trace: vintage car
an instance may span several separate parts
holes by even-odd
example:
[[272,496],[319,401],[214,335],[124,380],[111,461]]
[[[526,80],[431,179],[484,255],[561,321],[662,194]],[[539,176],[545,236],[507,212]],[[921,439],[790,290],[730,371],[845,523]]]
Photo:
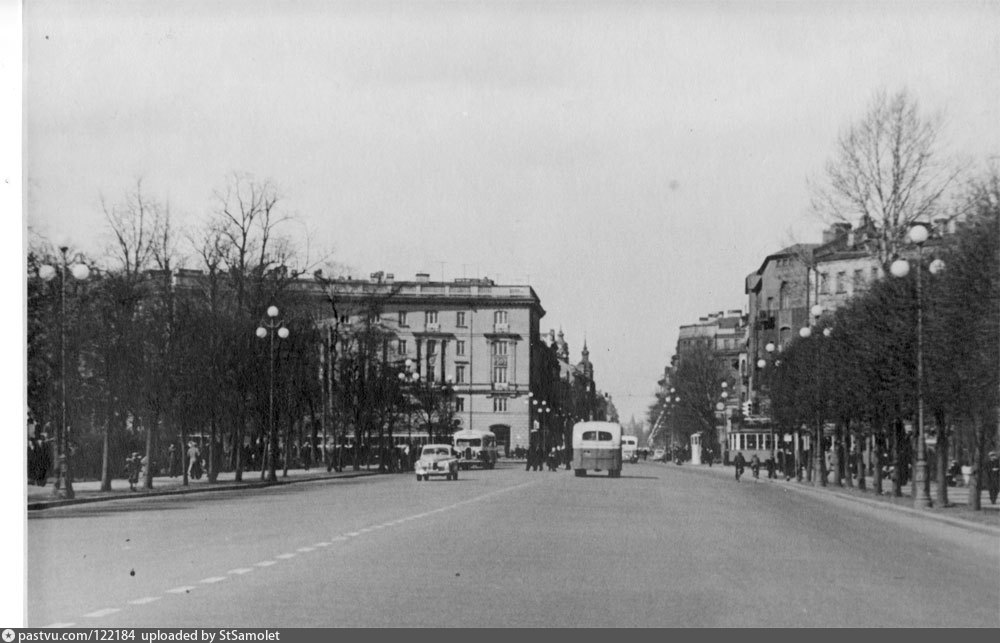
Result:
[[431,476],[445,476],[447,480],[458,480],[459,460],[451,444],[427,444],[422,447],[420,457],[414,465],[417,481],[426,480]]

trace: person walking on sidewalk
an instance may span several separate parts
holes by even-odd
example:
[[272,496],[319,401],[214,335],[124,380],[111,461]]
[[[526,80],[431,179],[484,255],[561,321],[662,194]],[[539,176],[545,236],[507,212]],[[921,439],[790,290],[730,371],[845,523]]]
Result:
[[1000,455],[995,451],[989,453],[987,468],[987,479],[989,496],[992,504],[996,504],[998,496],[1000,493]]
[[760,461],[758,455],[754,454],[751,459],[750,464],[753,476],[755,479],[759,479]]
[[746,462],[741,452],[737,452],[737,453],[733,460],[733,464],[735,468],[735,478],[738,483],[740,478],[743,473]]
[[178,476],[177,466],[178,462],[176,445],[172,443],[168,447],[167,462],[168,475],[172,478]]
[[141,459],[138,452],[132,452],[131,456],[125,460],[125,467],[130,487],[130,491],[136,491],[136,485],[139,481],[141,466]]

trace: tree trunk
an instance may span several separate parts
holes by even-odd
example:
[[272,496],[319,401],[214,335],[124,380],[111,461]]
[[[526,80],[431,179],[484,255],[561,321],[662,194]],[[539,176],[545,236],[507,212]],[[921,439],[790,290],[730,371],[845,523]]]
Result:
[[947,472],[948,462],[948,441],[947,428],[942,418],[938,418],[938,423],[936,450],[937,470],[937,506],[943,508],[949,506],[948,497]]
[[882,450],[882,442],[881,429],[874,437],[874,445],[872,458],[874,479],[874,493],[879,496],[883,494],[882,473],[882,467],[883,465],[881,456]]
[[[108,415],[107,421],[104,429],[102,443],[102,465],[101,484],[100,489],[102,492],[111,491],[110,451],[110,436],[115,419],[115,414],[113,410]],[[59,466],[58,454],[54,461],[57,467]]]
[[840,423],[835,424],[835,430],[833,438],[832,450],[833,474],[833,484],[838,487],[842,486],[843,482],[842,469],[841,467],[844,460],[842,452],[842,432]]
[[902,461],[903,463],[901,442],[899,434],[901,427],[898,420],[893,420],[892,427],[892,456],[894,465],[892,479],[892,493],[894,497],[902,497]]
[[[851,467],[851,455],[858,451],[855,447],[857,444],[857,440],[852,440],[852,436],[850,428],[850,421],[846,420],[843,428],[844,436],[843,444],[841,449],[845,483],[848,488],[853,488],[854,484],[853,475],[856,467]],[[859,459],[855,456],[855,460]]]
[[824,468],[824,455],[822,445],[822,436],[823,426],[821,421],[817,421],[814,438],[815,442],[812,446],[813,454],[813,485],[818,486],[825,487],[827,483]]
[[142,487],[148,490],[153,490],[153,469],[155,465],[154,460],[154,450],[155,444],[154,435],[155,431],[159,425],[159,413],[154,412],[152,421],[147,427],[145,451],[146,460],[147,464]]
[[981,503],[981,485],[985,445],[986,443],[986,430],[977,413],[973,418],[974,441],[972,458],[970,460],[972,471],[969,486],[969,505],[971,509],[978,511],[982,510]]
[[217,425],[215,413],[213,408],[210,419],[210,436],[207,481],[210,483],[216,483],[218,476],[218,468],[217,463],[219,460],[216,452],[217,436]]

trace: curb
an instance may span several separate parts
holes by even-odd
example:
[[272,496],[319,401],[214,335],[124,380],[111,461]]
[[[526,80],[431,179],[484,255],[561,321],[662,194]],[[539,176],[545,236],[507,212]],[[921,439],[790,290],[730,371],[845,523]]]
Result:
[[246,489],[255,489],[307,482],[324,481],[333,481],[377,475],[377,472],[360,471],[334,476],[303,476],[292,479],[280,479],[276,482],[258,481],[214,484],[208,483],[194,487],[122,493],[123,492],[109,492],[108,495],[81,497],[70,499],[60,499],[28,501],[27,506],[27,511],[35,511],[66,506],[118,500],[141,499],[222,491],[232,491]]

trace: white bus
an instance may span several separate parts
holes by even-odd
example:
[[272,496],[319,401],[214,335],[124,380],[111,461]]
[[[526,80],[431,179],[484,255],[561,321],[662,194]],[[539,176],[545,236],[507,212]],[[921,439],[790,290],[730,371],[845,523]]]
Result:
[[622,466],[622,428],[618,423],[608,422],[580,422],[573,426],[572,442],[573,454],[572,466],[577,477],[585,476],[588,470],[598,471],[608,471],[609,477],[620,477]]
[[622,450],[622,460],[632,463],[636,463],[638,460],[638,438],[635,436],[627,435],[623,435],[621,440]]
[[459,467],[466,471],[473,466],[478,466],[484,469],[493,469],[497,461],[497,444],[495,435],[489,431],[468,429],[455,432],[453,436],[453,445],[459,456]]

